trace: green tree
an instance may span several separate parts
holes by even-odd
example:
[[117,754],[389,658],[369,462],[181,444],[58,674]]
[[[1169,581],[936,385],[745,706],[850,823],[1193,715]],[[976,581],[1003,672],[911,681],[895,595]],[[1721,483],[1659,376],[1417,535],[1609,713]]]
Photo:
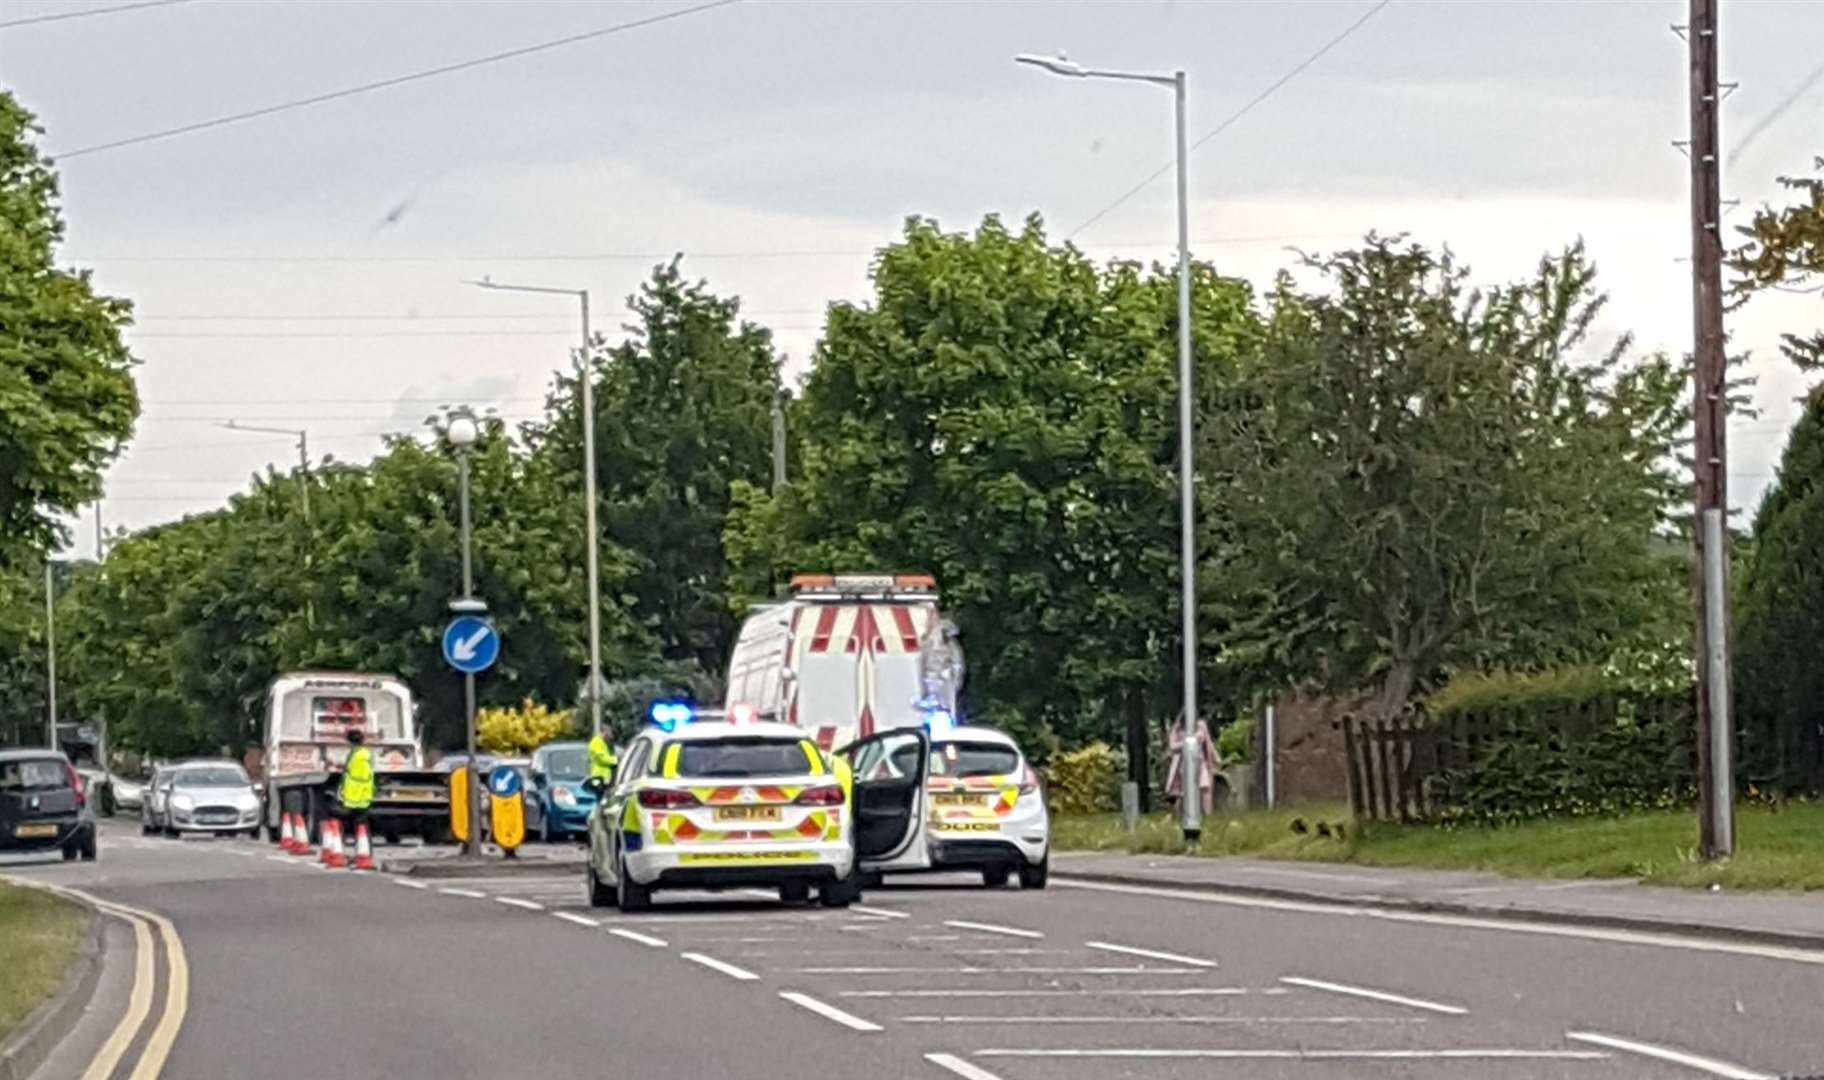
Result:
[[[1040,751],[1056,743],[1120,737],[1112,706],[1127,694],[1146,693],[1170,671],[1176,619],[1175,288],[1170,279],[1123,263],[1101,272],[1073,248],[1050,246],[1036,217],[1015,233],[991,216],[972,234],[944,233],[935,222],[914,218],[876,261],[872,302],[834,305],[793,422],[802,439],[795,479],[777,499],[743,488],[727,538],[741,597],[764,596],[789,571],[861,568],[934,572],[970,658],[969,704],[974,715],[1019,731]],[[1247,289],[1200,268],[1194,286],[1199,368],[1220,373],[1251,330]]]
[[[1793,204],[1779,208],[1762,206],[1749,224],[1737,230],[1747,239],[1729,255],[1729,267],[1737,275],[1731,289],[1738,304],[1762,290],[1815,291],[1811,286],[1824,272],[1824,177],[1780,176],[1779,184],[1799,198]],[[1782,352],[1802,370],[1824,369],[1824,330],[1811,334],[1784,334]],[[1824,158],[1816,158],[1813,167],[1824,172]]]
[[0,564],[19,561],[31,553],[54,549],[65,538],[57,516],[74,512],[100,492],[101,473],[131,433],[140,408],[121,331],[131,320],[129,302],[95,294],[87,272],[57,268],[54,249],[63,234],[55,175],[34,144],[34,118],[8,93],[0,90]]
[[1284,277],[1273,298],[1267,332],[1205,429],[1202,463],[1210,494],[1205,506],[1217,603],[1229,620],[1224,648],[1242,661],[1300,678],[1315,673],[1335,688],[1376,687],[1383,716],[1402,710],[1417,685],[1445,668],[1497,662],[1525,666],[1575,659],[1600,660],[1639,623],[1658,618],[1675,595],[1653,542],[1682,490],[1669,471],[1682,422],[1682,372],[1665,356],[1631,359],[1627,338],[1598,354],[1587,340],[1603,301],[1581,247],[1543,261],[1531,279],[1484,291],[1469,288],[1466,268],[1422,248],[1371,237],[1364,247],[1307,263],[1322,275],[1322,291],[1302,294]]
[[1824,644],[1824,388],[1814,388],[1786,447],[1777,479],[1765,493],[1754,520],[1752,549],[1737,589],[1735,665],[1744,773],[1752,782],[1811,791],[1824,788],[1824,662],[1820,657]]
[[[632,554],[633,573],[621,586],[621,596],[668,661],[691,662],[707,672],[718,672],[725,663],[737,629],[726,589],[727,568],[722,539],[734,484],[765,484],[771,471],[771,407],[779,388],[779,359],[768,331],[739,317],[739,299],[714,295],[703,282],[686,282],[675,260],[659,267],[628,304],[635,316],[626,340],[595,362],[596,452],[601,523],[607,542]],[[550,418],[532,432],[537,455],[569,491],[581,491],[580,407],[576,380],[560,379],[549,407]]]

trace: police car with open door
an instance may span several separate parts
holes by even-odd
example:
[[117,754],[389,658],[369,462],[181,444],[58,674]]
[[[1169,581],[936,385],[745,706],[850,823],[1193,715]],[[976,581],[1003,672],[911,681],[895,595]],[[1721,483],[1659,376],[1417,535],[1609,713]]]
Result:
[[658,702],[650,710],[651,723],[625,749],[611,781],[591,780],[599,800],[590,820],[586,880],[591,905],[640,911],[658,889],[775,887],[784,901],[803,901],[815,890],[824,906],[843,907],[860,898],[862,871],[915,869],[929,865],[926,836],[929,736],[919,729],[894,729],[855,743],[841,762],[819,750],[802,728],[755,719],[751,710],[699,713],[682,703]]

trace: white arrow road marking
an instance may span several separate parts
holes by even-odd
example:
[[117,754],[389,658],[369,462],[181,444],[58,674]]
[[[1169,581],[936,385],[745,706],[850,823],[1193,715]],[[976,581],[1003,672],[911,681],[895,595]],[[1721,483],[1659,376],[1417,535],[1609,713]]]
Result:
[[469,638],[458,638],[452,647],[452,657],[458,662],[467,662],[473,659],[482,643],[493,633],[492,628],[485,625],[477,629]]

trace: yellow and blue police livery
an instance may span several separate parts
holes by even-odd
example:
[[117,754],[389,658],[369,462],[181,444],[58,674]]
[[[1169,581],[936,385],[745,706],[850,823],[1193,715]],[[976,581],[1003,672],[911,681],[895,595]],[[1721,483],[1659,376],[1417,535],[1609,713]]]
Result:
[[[750,710],[700,712],[681,702],[658,702],[649,710],[650,724],[628,744],[610,781],[589,780],[600,792],[589,825],[587,886],[590,903],[633,911],[647,907],[655,890],[775,887],[785,902],[803,902],[814,892],[823,905],[842,908],[860,897],[861,870],[926,864],[924,786],[930,742],[922,731],[891,731],[854,745],[846,761],[824,754],[799,727],[756,719]],[[867,778],[850,763],[891,760],[895,765]]]

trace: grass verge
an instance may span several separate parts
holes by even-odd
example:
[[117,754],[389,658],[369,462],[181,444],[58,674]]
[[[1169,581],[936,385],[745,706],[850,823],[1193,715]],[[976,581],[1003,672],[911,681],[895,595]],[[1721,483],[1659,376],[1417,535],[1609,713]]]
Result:
[[[1205,821],[1204,836],[1190,855],[1243,855],[1273,859],[1344,862],[1365,865],[1490,871],[1515,876],[1554,878],[1631,878],[1647,883],[1699,887],[1715,884],[1744,889],[1824,889],[1824,802],[1797,801],[1776,805],[1743,805],[1736,814],[1736,856],[1718,864],[1705,864],[1696,857],[1696,823],[1693,811],[1647,811],[1620,816],[1539,820],[1510,825],[1434,827],[1385,825],[1354,826],[1345,808],[1335,806],[1213,815]],[[1139,853],[1187,853],[1170,816],[1149,815],[1131,835],[1122,828],[1117,814],[1058,818],[1054,822],[1054,843],[1061,849],[1129,851]]]
[[4,1039],[18,1023],[56,990],[74,956],[87,918],[81,906],[43,891],[0,882],[0,972],[6,973],[0,980],[0,1039]]

